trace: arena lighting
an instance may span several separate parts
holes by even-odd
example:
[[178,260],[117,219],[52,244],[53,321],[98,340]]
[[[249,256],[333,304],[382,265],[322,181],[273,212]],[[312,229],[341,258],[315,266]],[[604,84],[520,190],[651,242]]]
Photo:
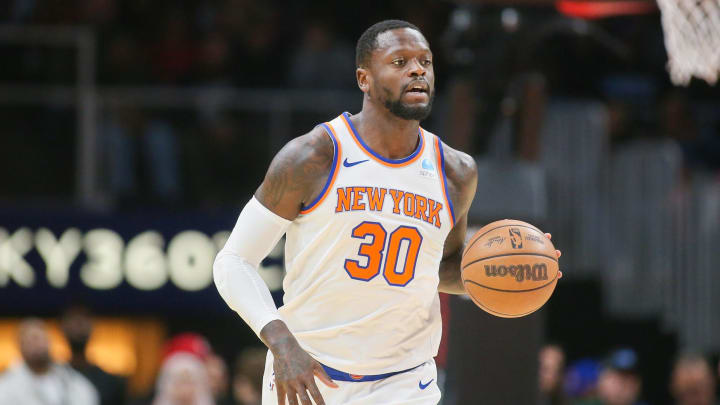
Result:
[[[165,240],[162,234],[153,230],[143,232],[131,238],[126,245],[119,233],[109,229],[93,229],[84,233],[76,228],[67,229],[57,238],[53,232],[43,227],[34,232],[26,227],[20,228],[11,233],[0,226],[0,288],[7,286],[11,280],[21,287],[32,288],[36,281],[36,271],[24,258],[35,246],[46,267],[45,276],[50,286],[61,289],[67,286],[71,266],[84,251],[86,259],[80,266],[79,275],[83,284],[91,289],[106,290],[116,288],[124,281],[138,290],[151,291],[160,288],[170,280],[177,287],[186,291],[202,290],[212,284],[212,266],[215,256],[229,236],[230,231],[220,231],[210,237],[202,232],[191,230],[182,231],[171,238],[165,251]],[[283,274],[281,265],[260,266],[259,272],[272,291],[281,288]],[[271,253],[270,257],[282,257],[283,247],[281,241]]]

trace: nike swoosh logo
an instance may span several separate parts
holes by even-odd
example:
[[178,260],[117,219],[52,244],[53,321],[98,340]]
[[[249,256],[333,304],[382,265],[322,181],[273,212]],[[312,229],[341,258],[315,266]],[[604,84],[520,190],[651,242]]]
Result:
[[435,379],[431,379],[430,381],[425,384],[422,383],[422,381],[419,381],[419,388],[422,390],[426,389],[434,380]]
[[344,166],[347,167],[351,167],[364,162],[367,162],[369,159],[362,160],[354,162],[348,162],[346,157],[343,163]]

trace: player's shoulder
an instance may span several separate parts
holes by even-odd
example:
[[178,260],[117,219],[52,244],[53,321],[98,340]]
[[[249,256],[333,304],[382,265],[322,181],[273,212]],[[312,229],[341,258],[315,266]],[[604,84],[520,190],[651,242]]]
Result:
[[455,149],[440,141],[442,144],[443,156],[446,176],[456,187],[463,188],[467,186],[474,188],[477,180],[477,166],[475,161],[469,154]]
[[334,144],[322,127],[315,127],[313,130],[290,141],[276,154],[271,163],[264,180],[254,195],[263,205],[277,214],[288,219],[295,218],[302,206],[308,203],[322,186],[330,172],[334,155]]
[[312,130],[289,141],[278,153],[275,157],[288,161],[288,163],[296,167],[310,164],[313,167],[324,167],[329,168],[332,162],[334,154],[334,146],[333,142],[322,126],[316,126]]

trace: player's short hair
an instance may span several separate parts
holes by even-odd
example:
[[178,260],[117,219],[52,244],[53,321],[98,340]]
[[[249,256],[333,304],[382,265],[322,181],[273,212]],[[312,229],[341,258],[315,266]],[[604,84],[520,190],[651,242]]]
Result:
[[366,30],[360,37],[356,46],[356,66],[361,67],[368,66],[372,52],[378,48],[378,44],[377,37],[382,33],[391,30],[405,28],[409,28],[417,31],[421,33],[420,29],[415,25],[403,20],[384,20],[373,25]]

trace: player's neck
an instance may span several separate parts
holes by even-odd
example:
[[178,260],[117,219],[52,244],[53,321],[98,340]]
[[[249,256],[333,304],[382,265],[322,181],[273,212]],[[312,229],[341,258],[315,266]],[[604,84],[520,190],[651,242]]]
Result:
[[362,111],[350,118],[359,135],[372,150],[386,158],[393,159],[400,159],[411,155],[416,149],[418,142],[419,121],[402,119],[394,115],[385,109],[381,110],[364,105]]

